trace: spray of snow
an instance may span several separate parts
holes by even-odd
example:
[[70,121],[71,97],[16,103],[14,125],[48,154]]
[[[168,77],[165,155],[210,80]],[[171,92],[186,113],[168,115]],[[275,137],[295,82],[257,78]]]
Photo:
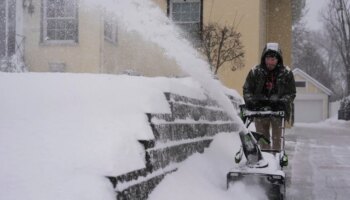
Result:
[[199,53],[194,49],[189,41],[183,39],[179,30],[156,4],[149,0],[103,0],[99,1],[91,0],[85,0],[88,6],[95,7],[101,7],[115,14],[119,21],[128,32],[136,32],[146,41],[152,42],[164,50],[165,55],[175,60],[182,69],[200,83],[212,98],[216,100],[235,121],[240,121],[237,117],[236,111],[226,96],[220,84],[213,79],[212,73],[207,62],[200,58]]

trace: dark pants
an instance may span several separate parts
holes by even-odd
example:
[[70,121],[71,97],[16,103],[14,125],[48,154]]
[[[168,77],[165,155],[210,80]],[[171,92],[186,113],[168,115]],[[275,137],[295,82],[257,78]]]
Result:
[[[262,144],[260,145],[262,150],[267,150],[271,149],[276,150],[280,150],[281,148],[281,144],[282,124],[282,119],[280,118],[270,117],[272,118],[255,118],[254,120],[256,128],[256,131],[262,134],[269,139],[270,139],[271,143],[270,145],[268,144]],[[272,129],[272,134],[270,134],[270,129]]]

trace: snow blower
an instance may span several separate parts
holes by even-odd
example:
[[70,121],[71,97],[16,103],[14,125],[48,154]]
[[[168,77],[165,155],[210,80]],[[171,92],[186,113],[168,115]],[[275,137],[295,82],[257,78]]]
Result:
[[[257,185],[263,188],[269,200],[281,200],[285,199],[285,194],[286,190],[285,185],[285,174],[283,171],[283,167],[288,165],[288,160],[284,150],[285,143],[284,138],[284,133],[285,129],[284,118],[285,116],[284,111],[271,111],[271,109],[265,109],[261,111],[250,111],[241,106],[241,116],[247,128],[248,128],[254,118],[278,117],[282,119],[281,149],[273,149],[261,150],[258,142],[263,142],[270,144],[270,140],[259,133],[247,130],[243,130],[239,134],[242,144],[240,149],[236,154],[235,161],[238,165],[227,174],[227,188],[229,189],[232,184],[240,181],[248,185]],[[244,154],[245,159],[242,158]]]

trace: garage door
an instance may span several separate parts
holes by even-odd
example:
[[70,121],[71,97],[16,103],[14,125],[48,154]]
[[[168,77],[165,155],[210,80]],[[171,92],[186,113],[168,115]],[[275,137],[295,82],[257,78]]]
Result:
[[321,100],[305,100],[297,99],[294,101],[295,107],[295,122],[318,122],[323,120],[323,101]]

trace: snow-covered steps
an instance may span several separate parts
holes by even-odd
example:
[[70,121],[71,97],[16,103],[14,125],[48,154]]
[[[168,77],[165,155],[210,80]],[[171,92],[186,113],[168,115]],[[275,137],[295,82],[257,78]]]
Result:
[[171,114],[152,114],[152,123],[157,124],[157,119],[160,120],[171,121],[183,119],[181,120],[192,120],[199,121],[197,120],[218,121],[218,120],[225,121],[230,121],[230,119],[226,112],[221,109],[214,101],[208,98],[205,100],[199,100],[178,95],[169,93],[165,93],[166,98],[169,103],[171,110]]
[[[169,104],[171,113],[163,113],[159,114],[150,113],[146,114],[154,136],[154,140],[138,141],[145,147],[145,154],[146,168],[134,171],[115,177],[109,177],[115,185],[117,193],[117,199],[147,199],[148,195],[164,177],[165,175],[176,171],[178,164],[197,152],[202,153],[211,143],[214,136],[219,133],[226,132],[232,132],[237,131],[238,126],[212,99],[196,99],[171,93],[165,93],[165,97]],[[233,101],[235,108],[239,105]]]

